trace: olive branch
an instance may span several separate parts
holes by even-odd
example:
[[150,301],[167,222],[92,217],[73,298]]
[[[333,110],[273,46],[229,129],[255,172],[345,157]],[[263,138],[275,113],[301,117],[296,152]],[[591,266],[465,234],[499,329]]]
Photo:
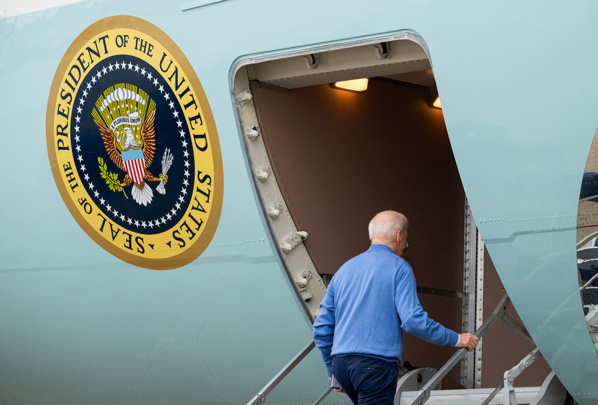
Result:
[[99,166],[102,178],[105,179],[106,183],[111,190],[115,192],[123,192],[124,196],[128,199],[128,197],[122,186],[123,185],[119,182],[117,173],[109,172],[107,170],[107,166],[102,157],[98,157]]

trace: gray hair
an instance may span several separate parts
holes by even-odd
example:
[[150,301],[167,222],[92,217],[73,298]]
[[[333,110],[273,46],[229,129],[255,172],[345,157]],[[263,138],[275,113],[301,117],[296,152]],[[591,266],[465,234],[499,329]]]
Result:
[[408,220],[404,215],[396,211],[388,210],[389,211],[384,211],[376,215],[370,222],[368,228],[370,240],[371,240],[375,237],[383,237],[386,239],[390,239],[394,238],[397,232],[404,229],[408,226]]

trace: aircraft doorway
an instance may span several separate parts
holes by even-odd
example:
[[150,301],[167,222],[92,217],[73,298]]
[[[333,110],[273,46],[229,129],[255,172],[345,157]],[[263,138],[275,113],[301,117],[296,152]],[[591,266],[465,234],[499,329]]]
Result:
[[[329,279],[345,261],[367,249],[369,244],[367,225],[376,212],[388,209],[400,211],[409,218],[409,251],[403,255],[413,268],[420,291],[420,302],[432,318],[456,331],[474,331],[482,322],[484,280],[480,277],[485,267],[491,266],[468,210],[466,198],[454,158],[442,112],[432,104],[437,95],[434,78],[424,45],[418,36],[402,34],[392,38],[337,47],[245,60],[238,66],[234,82],[234,93],[249,164],[263,210],[291,283],[309,317],[315,318]],[[406,334],[403,357],[413,365],[440,368],[454,352],[453,348],[434,346]],[[481,349],[445,378],[445,388],[481,387]],[[367,91],[357,92],[333,88],[332,82],[369,77]],[[499,379],[505,369],[497,369]],[[497,276],[493,287],[500,283]]]

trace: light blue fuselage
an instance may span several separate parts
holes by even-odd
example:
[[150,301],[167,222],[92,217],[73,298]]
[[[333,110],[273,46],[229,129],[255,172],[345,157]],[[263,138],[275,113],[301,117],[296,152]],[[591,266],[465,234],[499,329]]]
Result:
[[[206,5],[180,2],[92,0],[0,20],[0,112],[2,195],[0,218],[0,403],[33,404],[186,404],[244,404],[311,339],[311,325],[282,269],[276,243],[270,236],[251,177],[233,104],[232,83],[236,63],[246,58],[407,32],[419,35],[428,47],[450,140],[471,209],[506,290],[546,360],[581,405],[598,402],[598,356],[588,334],[579,298],[576,262],[576,222],[581,180],[598,120],[598,4],[592,1],[530,2],[417,2],[372,0],[367,2],[319,1],[228,0]],[[185,54],[203,86],[217,125],[224,170],[224,192],[221,219],[211,244],[199,258],[178,270],[156,271],[132,266],[106,252],[86,235],[68,211],[56,187],[48,161],[45,114],[51,83],[63,54],[78,35],[97,20],[114,15],[131,15],[147,20],[165,32]],[[271,403],[297,404],[313,402],[327,387],[326,371],[317,352],[313,352],[268,398]],[[25,165],[20,152],[26,143],[29,158]],[[340,394],[332,394],[328,401],[348,401]]]

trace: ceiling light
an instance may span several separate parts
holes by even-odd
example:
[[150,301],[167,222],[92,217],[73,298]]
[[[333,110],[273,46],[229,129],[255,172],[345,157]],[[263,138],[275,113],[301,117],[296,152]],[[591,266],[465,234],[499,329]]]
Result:
[[435,101],[433,103],[433,107],[437,108],[442,109],[440,99],[439,97],[436,97]]
[[332,85],[332,87],[357,92],[361,92],[367,90],[369,78],[363,78],[359,79],[344,81],[337,82]]

